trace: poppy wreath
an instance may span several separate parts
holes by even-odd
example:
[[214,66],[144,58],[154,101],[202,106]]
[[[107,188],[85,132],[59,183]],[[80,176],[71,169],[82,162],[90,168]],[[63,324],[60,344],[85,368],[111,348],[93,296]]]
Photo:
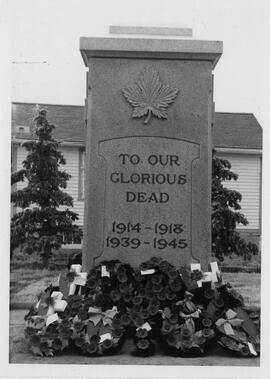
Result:
[[245,357],[257,356],[260,351],[260,340],[258,328],[244,309],[243,298],[229,284],[223,282],[220,272],[202,272],[198,266],[182,267],[178,270],[165,260],[155,257],[143,263],[136,269],[125,263],[115,260],[102,262],[87,273],[81,272],[81,260],[77,257],[69,262],[67,271],[60,272],[59,286],[50,286],[38,296],[38,303],[33,306],[25,317],[26,324],[25,335],[29,348],[33,354],[41,356],[51,356],[62,353],[68,349],[74,349],[84,355],[93,356],[117,354],[127,339],[133,340],[133,355],[150,356],[157,350],[169,355],[180,356],[197,356],[221,348],[232,354]]

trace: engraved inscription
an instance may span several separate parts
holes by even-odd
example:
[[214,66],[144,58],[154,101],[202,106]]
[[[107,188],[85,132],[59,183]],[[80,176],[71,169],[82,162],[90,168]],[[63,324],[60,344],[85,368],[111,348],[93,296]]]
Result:
[[[173,238],[173,236],[184,232],[183,224],[168,224],[158,223],[158,222],[151,226],[143,226],[143,223],[137,222],[139,223],[133,224],[130,222],[126,223],[118,222],[114,221],[112,225],[111,233],[116,236],[111,237],[107,237],[106,242],[106,247],[117,248],[120,246],[125,247],[130,247],[131,249],[135,249],[139,248],[142,244],[147,245],[152,248],[162,250],[167,248],[171,248],[175,249],[178,248],[183,249],[187,247],[186,239],[182,238]],[[139,235],[143,233],[143,229],[148,230],[152,230],[153,234],[153,238],[149,241],[142,241]],[[137,232],[137,237],[133,238],[127,237],[123,237],[121,236],[127,234],[129,235],[136,234]],[[159,236],[164,236],[162,238]]]
[[178,139],[158,137],[128,137],[102,141],[99,145],[99,153],[106,163],[105,179],[105,192],[103,236],[103,250],[100,256],[110,259],[117,256],[119,260],[128,254],[142,255],[146,258],[155,255],[175,255],[179,258],[179,254],[185,254],[192,255],[192,235],[191,230],[192,206],[192,162],[199,157],[199,145],[191,142]]

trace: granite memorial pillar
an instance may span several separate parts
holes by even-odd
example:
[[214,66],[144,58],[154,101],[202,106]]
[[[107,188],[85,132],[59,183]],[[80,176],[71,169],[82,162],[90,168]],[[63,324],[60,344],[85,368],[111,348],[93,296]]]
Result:
[[86,173],[83,260],[86,270],[102,260],[118,259],[136,266],[154,256],[162,257],[177,267],[198,262],[205,270],[210,260],[211,248],[211,158],[212,154],[211,129],[213,110],[213,70],[222,52],[222,43],[217,41],[113,38],[83,38],[79,43],[85,65],[89,68],[87,83],[87,110]]

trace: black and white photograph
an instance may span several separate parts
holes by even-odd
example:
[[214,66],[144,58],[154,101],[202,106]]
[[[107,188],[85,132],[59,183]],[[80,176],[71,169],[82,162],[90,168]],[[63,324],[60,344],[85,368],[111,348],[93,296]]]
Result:
[[1,179],[3,214],[1,222],[3,296],[1,322],[4,337],[1,342],[1,377],[122,378],[267,378],[269,346],[268,305],[269,274],[267,204],[270,189],[267,170],[269,142],[269,81],[270,7],[267,1],[159,0],[116,1],[68,0],[13,0],[0,2],[0,21],[3,62],[0,66],[2,82],[1,95],[2,115]]

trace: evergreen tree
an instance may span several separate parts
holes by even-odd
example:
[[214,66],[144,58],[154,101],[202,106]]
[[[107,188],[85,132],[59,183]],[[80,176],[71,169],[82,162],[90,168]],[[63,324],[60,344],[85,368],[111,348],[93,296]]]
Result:
[[242,197],[238,191],[227,189],[222,182],[228,180],[237,180],[238,175],[231,171],[231,163],[227,160],[221,159],[216,156],[214,150],[212,161],[212,252],[221,262],[225,256],[230,256],[234,253],[247,259],[251,259],[252,255],[258,254],[258,248],[256,244],[249,242],[247,243],[236,230],[237,224],[247,225],[248,223],[247,219],[240,211],[241,207],[240,204]]
[[53,139],[52,134],[55,127],[47,121],[46,114],[46,110],[38,110],[38,114],[35,119],[34,140],[22,143],[29,153],[23,163],[23,168],[16,172],[12,173],[11,180],[12,185],[18,182],[26,180],[26,186],[22,189],[17,190],[11,193],[11,202],[17,207],[22,209],[12,217],[11,224],[11,251],[20,246],[26,252],[30,253],[36,251],[41,254],[44,266],[47,267],[49,259],[52,255],[52,251],[60,248],[62,243],[65,243],[71,239],[81,236],[81,229],[73,223],[79,218],[77,214],[65,207],[73,207],[73,198],[61,189],[66,189],[67,183],[71,176],[64,171],[60,171],[60,166],[66,163],[63,155],[58,149],[60,143]]

